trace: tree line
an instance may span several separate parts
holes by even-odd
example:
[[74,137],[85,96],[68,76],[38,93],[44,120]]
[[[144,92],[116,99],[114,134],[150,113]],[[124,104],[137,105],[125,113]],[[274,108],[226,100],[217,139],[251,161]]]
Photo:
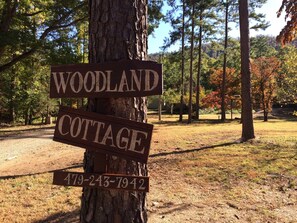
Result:
[[[30,0],[26,1],[6,0],[0,3],[0,118],[1,122],[23,122],[30,125],[37,117],[42,121],[50,114],[55,115],[60,104],[65,104],[80,108],[88,102],[83,99],[71,99],[49,100],[48,96],[49,86],[49,64],[59,64],[84,63],[88,62],[88,45],[89,37],[87,7],[87,1],[80,0],[62,1],[50,1]],[[183,105],[188,105],[190,117],[199,118],[200,107],[220,110],[222,120],[226,119],[225,113],[231,106],[240,107],[240,100],[235,100],[240,93],[240,40],[229,37],[230,23],[239,23],[239,5],[237,0],[214,0],[194,1],[188,0],[178,1],[168,0],[169,9],[165,15],[161,11],[164,1],[152,1],[148,3],[149,14],[148,19],[149,25],[148,34],[152,34],[162,20],[171,24],[173,30],[164,42],[164,49],[177,42],[181,42],[181,48],[178,52],[160,53],[151,57],[161,60],[164,65],[165,89],[164,97],[166,102],[170,104],[180,103],[180,120],[182,120]],[[254,109],[263,109],[265,114],[270,110],[272,101],[294,101],[296,94],[296,78],[294,64],[295,47],[291,44],[281,49],[276,43],[273,37],[260,36],[251,39],[252,79],[253,86],[262,86],[257,88],[253,87],[253,101]],[[262,6],[267,0],[256,1],[249,0],[250,20],[255,21],[251,27],[255,29],[265,29],[268,25],[263,15],[255,13],[255,9]],[[294,32],[285,28],[277,38],[283,44],[294,39]],[[294,2],[286,1],[280,10],[294,10]],[[264,70],[271,64],[275,64],[273,71]]]
[[[297,91],[296,87],[297,79],[295,62],[297,55],[296,41],[281,48],[276,41],[275,36],[268,36],[261,35],[251,38],[251,48],[252,96],[253,110],[263,110],[265,120],[267,120],[268,114],[271,110],[274,103],[294,103],[296,100]],[[192,77],[193,105],[196,105],[196,100],[199,98],[199,109],[203,109],[204,111],[221,113],[221,101],[224,67],[224,43],[217,41],[203,44],[202,43],[200,80],[197,82],[197,77]],[[165,90],[162,100],[169,107],[175,106],[175,112],[179,112],[181,88],[180,87],[182,51],[180,50],[174,52],[158,53],[150,56],[155,60],[159,60],[163,63],[164,81]],[[241,110],[240,90],[241,90],[240,80],[241,76],[240,53],[240,44],[239,39],[229,38],[228,55],[226,62],[225,90],[224,95],[225,106],[226,110],[235,109]],[[183,103],[186,107],[190,100],[189,86],[190,84],[190,48],[186,45],[184,54],[185,60],[185,76],[183,86],[184,91],[183,96]],[[193,64],[193,73],[198,73],[198,61],[197,57]],[[194,56],[198,55],[198,50],[196,46]],[[200,89],[198,97],[195,96],[198,88]],[[195,118],[196,108],[194,110],[193,118]],[[199,81],[200,87],[196,86]],[[157,99],[151,98],[152,101]]]
[[[56,114],[60,104],[67,105],[74,107],[81,107],[87,104],[87,99],[49,99],[49,83],[50,65],[63,64],[67,64],[88,63],[89,25],[88,4],[88,0],[71,0],[67,1],[61,0],[52,1],[32,0],[21,1],[17,0],[6,0],[0,2],[0,122],[14,123],[19,122],[26,124],[32,124],[34,120],[38,119],[38,122],[43,122],[47,116]],[[150,1],[148,5],[149,14],[148,19],[149,25],[148,34],[152,33],[159,23],[162,18],[161,8],[163,4],[163,1],[158,2]]]
[[[241,103],[238,97],[241,93],[241,65],[240,38],[236,39],[229,36],[230,28],[230,23],[239,25],[239,1],[230,0],[218,1],[185,1],[166,1],[171,8],[164,17],[166,21],[170,23],[173,29],[168,37],[164,42],[164,50],[178,41],[181,45],[181,49],[172,53],[163,52],[152,57],[160,59],[164,65],[164,71],[166,91],[163,96],[168,105],[179,104],[181,122],[183,118],[182,114],[186,105],[188,112],[188,123],[192,118],[199,119],[200,108],[208,108],[219,110],[223,122],[226,118],[226,111],[231,106],[240,107]],[[250,59],[252,70],[252,101],[254,110],[264,110],[264,119],[267,120],[268,113],[271,109],[272,103],[279,102],[294,102],[296,95],[295,84],[288,84],[296,79],[293,69],[286,69],[290,61],[288,55],[295,54],[296,44],[291,45],[281,48],[279,42],[284,43],[289,37],[281,37],[286,32],[282,31],[277,38],[270,36],[258,36],[250,39],[251,51]],[[250,29],[265,29],[269,26],[269,22],[265,21],[263,14],[256,13],[256,9],[265,4],[266,0],[259,1],[249,0],[249,19],[251,23]],[[285,1],[278,14],[286,7]],[[292,1],[287,7],[291,6],[288,10],[293,10]],[[293,41],[293,34],[287,34]],[[194,115],[191,109],[194,105]]]

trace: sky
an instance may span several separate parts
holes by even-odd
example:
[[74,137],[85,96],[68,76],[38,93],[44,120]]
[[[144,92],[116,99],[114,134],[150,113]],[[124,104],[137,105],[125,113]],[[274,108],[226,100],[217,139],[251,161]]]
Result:
[[[261,7],[263,8],[257,9],[257,13],[262,13],[266,15],[266,22],[267,20],[270,24],[270,28],[269,26],[265,31],[261,30],[256,31],[252,30],[250,32],[250,36],[265,35],[277,36],[281,30],[285,25],[286,24],[283,13],[281,17],[277,19],[277,12],[281,5],[282,0],[268,0],[266,4]],[[166,24],[162,22],[159,27],[159,28],[155,30],[154,35],[155,36],[149,36],[148,43],[148,52],[149,54],[159,52],[161,51],[160,48],[162,46],[164,38],[168,36],[171,29],[170,25]],[[229,34],[233,37],[239,37],[239,27],[235,27],[231,28],[233,29]],[[179,46],[179,43],[178,43],[168,49],[168,51],[171,51],[178,50]]]

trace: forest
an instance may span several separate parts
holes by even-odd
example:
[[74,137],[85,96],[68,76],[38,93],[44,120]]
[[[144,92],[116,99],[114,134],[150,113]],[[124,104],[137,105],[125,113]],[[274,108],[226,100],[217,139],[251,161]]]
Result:
[[[87,99],[49,99],[49,83],[50,65],[88,63],[88,39],[89,32],[88,27],[87,2],[79,0],[63,1],[24,1],[8,0],[0,3],[1,18],[0,37],[0,121],[4,123],[21,123],[26,124],[43,123],[48,115],[55,116],[60,104],[69,105],[73,107],[84,107],[87,103]],[[149,1],[149,35],[159,35],[153,31],[162,20],[172,25],[173,30],[164,41],[163,51],[149,56],[149,60],[154,60],[163,64],[164,90],[162,97],[162,103],[169,112],[188,112],[189,106],[193,107],[193,117],[199,120],[199,113],[214,112],[221,114],[221,119],[225,120],[225,115],[231,108],[239,110],[241,105],[240,94],[240,76],[241,72],[240,55],[240,39],[233,38],[228,35],[231,23],[239,25],[238,2],[233,0],[224,1],[214,0],[191,2],[193,1],[170,1],[165,2],[170,6],[168,11],[161,10],[165,3],[161,1]],[[296,59],[297,55],[296,42],[284,45],[279,35],[277,42],[277,36],[258,36],[250,38],[250,57],[253,111],[263,111],[265,121],[274,106],[284,106],[288,104],[293,106],[296,102],[297,90]],[[251,0],[249,4],[251,29],[266,29],[269,25],[269,21],[265,21],[264,14],[256,14],[256,9],[265,4],[266,0],[257,1]],[[181,43],[180,49],[174,52],[167,52],[166,48],[177,42]],[[158,103],[159,97],[149,97],[149,107],[156,108]]]

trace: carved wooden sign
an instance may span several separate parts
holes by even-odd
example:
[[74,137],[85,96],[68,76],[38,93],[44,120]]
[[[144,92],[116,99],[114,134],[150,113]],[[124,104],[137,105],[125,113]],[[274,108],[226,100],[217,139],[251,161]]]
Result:
[[68,144],[85,148],[94,151],[114,155],[121,156],[127,159],[130,159],[146,163],[148,158],[149,151],[152,134],[153,125],[149,124],[132,121],[112,116],[102,115],[96,113],[83,111],[84,110],[73,109],[65,107],[61,107],[58,116],[54,134],[54,140]]
[[56,185],[70,186],[85,187],[97,188],[110,189],[116,189],[125,190],[136,191],[149,192],[149,177],[139,176],[132,176],[116,174],[103,174],[87,173],[69,172],[55,171],[53,178],[53,184]]
[[121,60],[123,61],[101,63],[99,64],[85,64],[59,65],[51,66],[50,91],[50,98],[64,98],[87,97],[92,98],[97,97],[136,97],[154,95],[161,95],[163,90],[162,69],[162,65],[151,61],[127,60]]

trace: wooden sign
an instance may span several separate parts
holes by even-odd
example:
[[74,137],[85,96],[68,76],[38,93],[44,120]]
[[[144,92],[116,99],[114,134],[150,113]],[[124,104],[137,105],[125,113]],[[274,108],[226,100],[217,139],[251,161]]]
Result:
[[127,159],[130,159],[146,163],[148,158],[151,139],[153,129],[153,125],[115,117],[113,116],[101,115],[96,113],[83,111],[84,110],[73,109],[65,107],[61,107],[58,116],[53,139],[60,142],[85,148],[89,150],[123,157]]
[[162,69],[162,65],[151,61],[127,60],[122,61],[101,63],[99,64],[84,64],[62,65],[51,66],[50,91],[50,98],[64,98],[87,97],[91,98],[106,97],[137,97],[153,95],[161,95],[163,90]]
[[149,177],[137,176],[131,176],[115,174],[103,174],[87,173],[69,172],[55,171],[53,178],[53,184],[56,185],[70,186],[85,187],[97,188],[110,189],[115,189],[135,191],[148,192],[149,190]]

